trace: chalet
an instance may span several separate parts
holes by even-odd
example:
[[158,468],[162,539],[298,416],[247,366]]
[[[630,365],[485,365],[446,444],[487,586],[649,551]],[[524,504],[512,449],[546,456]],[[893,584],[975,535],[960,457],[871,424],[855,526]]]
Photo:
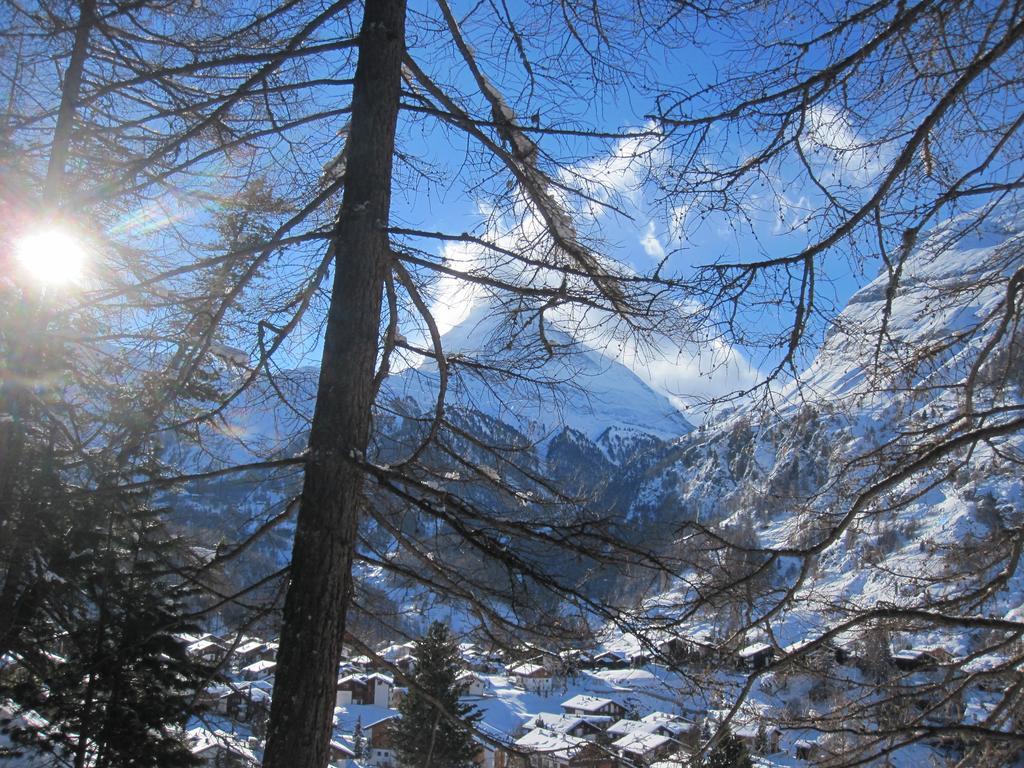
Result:
[[952,658],[951,654],[940,648],[911,648],[892,653],[892,659],[895,666],[902,671],[912,671],[930,669],[949,662]]
[[348,705],[336,710],[336,730],[346,734],[353,734],[358,723],[366,742],[361,763],[378,768],[393,768],[396,762],[392,744],[391,727],[392,722],[397,716],[396,712],[378,706],[366,705]]
[[203,768],[255,768],[259,763],[250,743],[233,734],[218,730],[212,731],[202,728],[193,728],[186,733],[192,755],[199,760]]
[[781,731],[775,727],[767,727],[762,724],[751,724],[736,726],[733,731],[735,737],[745,745],[751,754],[762,755],[769,755],[778,753],[780,749]]
[[808,761],[816,761],[823,756],[820,746],[814,741],[800,739],[795,742],[794,747],[795,751],[794,754],[797,759]]
[[355,754],[349,746],[338,740],[331,740],[329,747],[329,763],[336,768],[344,767],[349,765],[351,760],[355,759]]
[[266,660],[267,652],[267,647],[262,641],[251,638],[242,638],[232,652],[232,660],[239,666],[245,666],[260,661]]
[[393,663],[404,657],[413,655],[416,649],[416,643],[411,642],[400,644],[395,644],[387,646],[377,651],[377,655],[384,659],[385,661]]
[[624,669],[630,666],[630,660],[626,654],[618,651],[604,651],[594,656],[591,662],[593,668]]
[[691,645],[678,637],[671,637],[659,643],[656,648],[659,659],[668,664],[679,664],[688,660],[692,654]]
[[214,664],[219,662],[222,657],[226,654],[227,648],[222,642],[212,636],[208,635],[186,647],[187,654],[192,658],[207,664]]
[[652,655],[645,651],[640,650],[630,654],[628,656],[630,666],[637,668],[643,667],[651,663],[653,659]]
[[396,686],[392,688],[389,696],[388,707],[392,709],[398,709],[405,698],[408,694],[408,687]]
[[462,696],[475,697],[479,697],[485,695],[488,687],[487,682],[478,674],[472,671],[466,671],[457,676],[455,683],[459,688]]
[[684,720],[677,716],[662,712],[653,712],[639,720],[621,719],[611,725],[607,731],[610,738],[617,740],[632,734],[653,734],[669,738],[678,746],[684,746],[692,750],[696,749],[699,742],[700,732],[696,724]]
[[614,700],[585,695],[577,695],[561,703],[561,707],[565,713],[585,716],[602,715],[617,718],[623,718],[626,708]]
[[480,672],[490,672],[494,670],[495,666],[484,651],[479,646],[474,643],[463,642],[459,646],[459,653],[463,663],[469,670]]
[[253,732],[259,735],[265,733],[266,724],[269,718],[270,704],[270,691],[249,683],[243,683],[232,688],[220,700],[218,709],[236,722],[251,724]]
[[379,673],[372,673],[367,675],[358,674],[345,676],[338,680],[336,688],[336,706],[344,706],[349,704],[362,705],[374,705],[380,707],[388,707],[390,703],[390,694],[394,684],[393,679]]
[[590,741],[596,740],[604,731],[611,722],[611,718],[599,716],[593,717],[586,717],[577,715],[542,713],[528,716],[523,725],[524,730],[530,730],[540,728]]
[[514,684],[530,692],[546,694],[552,690],[553,684],[553,677],[550,671],[542,665],[524,662],[508,668],[508,676],[514,679]]
[[568,649],[559,654],[562,669],[569,674],[574,674],[580,670],[589,667],[593,665],[593,658],[591,654],[584,650],[578,649]]
[[393,663],[395,668],[404,675],[411,676],[415,673],[417,662],[417,660],[415,656],[411,654],[406,654],[397,658]]
[[774,648],[770,645],[763,643],[754,643],[740,650],[737,654],[740,669],[747,671],[757,671],[763,669],[771,663],[774,657]]
[[794,663],[800,668],[821,671],[826,670],[834,664],[843,664],[849,661],[850,654],[847,649],[829,641],[818,642],[814,639],[803,638],[780,649],[784,657],[792,658]]
[[510,764],[516,768],[618,768],[619,762],[608,750],[589,741],[541,728],[531,730],[515,742],[516,752],[510,754]]
[[366,696],[366,687],[365,676],[354,674],[340,678],[337,682],[336,687],[336,706],[345,706],[351,704],[363,704]]
[[239,672],[243,679],[251,681],[260,680],[264,680],[272,677],[276,668],[276,662],[265,660],[259,660],[242,668]]
[[634,764],[649,764],[678,751],[680,745],[672,737],[656,733],[645,732],[641,729],[624,735],[612,743],[611,747],[626,760]]

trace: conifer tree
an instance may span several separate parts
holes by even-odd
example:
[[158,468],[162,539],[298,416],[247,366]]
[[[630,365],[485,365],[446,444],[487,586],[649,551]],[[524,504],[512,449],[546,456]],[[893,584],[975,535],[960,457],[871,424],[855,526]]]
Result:
[[415,654],[417,660],[416,671],[410,683],[409,693],[399,706],[401,717],[392,729],[399,764],[411,768],[462,768],[471,765],[478,748],[474,742],[471,729],[481,715],[474,706],[460,703],[456,678],[459,672],[459,656],[457,646],[446,625],[435,621],[417,643]]
[[358,718],[353,733],[353,756],[358,759],[364,756],[366,741],[361,722],[361,718]]
[[707,756],[703,764],[704,768],[752,768],[753,764],[747,749],[743,743],[727,728],[722,735],[716,746]]

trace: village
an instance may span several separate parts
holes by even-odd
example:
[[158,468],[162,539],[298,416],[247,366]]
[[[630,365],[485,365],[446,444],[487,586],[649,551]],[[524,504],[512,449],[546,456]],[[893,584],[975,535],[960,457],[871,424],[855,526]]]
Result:
[[[527,644],[512,651],[486,650],[471,641],[459,644],[463,670],[457,680],[461,700],[473,704],[482,715],[475,729],[478,768],[667,768],[692,765],[702,743],[727,719],[730,734],[743,746],[756,766],[804,766],[822,762],[836,746],[831,734],[785,728],[785,713],[795,699],[821,700],[823,688],[834,692],[841,674],[861,676],[856,643],[822,643],[806,648],[799,642],[783,647],[758,641],[725,654],[699,633],[685,641],[674,636],[646,649],[624,641],[593,652],[576,649],[555,653]],[[209,715],[188,731],[193,753],[212,768],[247,768],[258,764],[270,708],[277,643],[250,637],[190,637],[189,653],[214,664],[227,659],[227,680],[205,691]],[[415,642],[385,645],[367,655],[347,648],[337,682],[331,757],[333,768],[397,768],[390,730],[407,689],[402,680],[416,669]],[[917,647],[893,651],[885,662],[912,688],[954,660],[943,649]],[[988,716],[985,702],[958,699],[938,705],[907,698],[907,711],[934,725]],[[758,678],[754,691],[734,713],[721,691],[791,654],[795,660],[788,675],[773,671]],[[921,744],[922,749],[963,748],[940,735]]]

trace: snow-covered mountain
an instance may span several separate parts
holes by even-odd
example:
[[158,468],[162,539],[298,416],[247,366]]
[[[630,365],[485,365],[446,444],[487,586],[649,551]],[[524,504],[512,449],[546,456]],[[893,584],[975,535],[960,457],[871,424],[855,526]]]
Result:
[[[639,472],[673,441],[693,428],[676,407],[621,364],[582,344],[557,328],[544,329],[552,354],[536,341],[537,324],[519,326],[482,303],[442,337],[448,368],[445,416],[455,427],[439,433],[443,448],[430,450],[420,456],[423,477],[487,508],[499,509],[510,501],[485,486],[496,477],[521,488],[524,498],[542,492],[515,470],[516,465],[547,479],[568,493],[593,500],[603,510],[626,511]],[[315,397],[317,370],[306,368],[276,374],[272,385],[250,387],[224,413],[219,430],[205,433],[199,442],[175,444],[175,461],[199,469],[299,454],[305,447],[305,436]],[[261,470],[189,485],[188,491],[173,494],[178,519],[207,541],[232,540],[241,531],[252,530],[277,513],[297,494],[301,477],[294,467],[269,472]],[[370,457],[381,464],[393,464],[407,457],[427,432],[435,408],[440,378],[435,363],[396,371],[382,384]],[[283,565],[290,551],[291,522],[280,523],[249,551],[248,576]],[[382,583],[380,573],[370,580]]]
[[[740,539],[745,546],[808,547],[827,541],[787,608],[771,617],[772,636],[783,645],[824,630],[861,609],[882,605],[926,609],[967,594],[1007,567],[1004,577],[979,605],[988,615],[1020,619],[1024,579],[1001,538],[1024,524],[1024,484],[1019,467],[1024,440],[1019,429],[956,451],[942,448],[971,430],[1010,422],[1024,402],[1024,359],[1012,316],[1004,325],[1008,286],[1024,262],[1024,214],[1001,209],[977,226],[966,218],[947,222],[922,241],[903,263],[898,290],[891,293],[886,272],[853,295],[807,371],[781,393],[781,405],[767,412],[749,405],[686,435],[667,449],[639,481],[630,513],[637,517],[692,521]],[[649,604],[658,612],[684,611],[708,585],[700,573],[690,572]],[[770,573],[775,588],[794,584],[802,561],[783,556]],[[976,648],[972,633],[933,632],[932,639],[963,655]],[[722,614],[706,610],[695,615],[687,631],[729,631]],[[774,598],[767,596],[749,615],[768,609]],[[898,475],[917,460],[921,470]],[[962,418],[966,408],[980,416]]]
[[[544,445],[567,428],[613,453],[616,443],[633,436],[646,436],[670,441],[693,428],[669,400],[652,389],[624,365],[583,344],[575,342],[565,331],[550,327],[545,330],[544,340],[556,354],[548,354],[538,334],[536,321],[518,325],[485,301],[479,301],[460,323],[443,335],[442,342],[454,378],[448,400],[459,407],[473,409],[514,428],[532,442]],[[437,365],[428,363],[390,377],[384,389],[392,397],[412,399],[425,411],[433,408],[438,386]],[[473,360],[473,368],[460,366],[459,360]],[[478,372],[480,363],[492,367],[493,371]]]

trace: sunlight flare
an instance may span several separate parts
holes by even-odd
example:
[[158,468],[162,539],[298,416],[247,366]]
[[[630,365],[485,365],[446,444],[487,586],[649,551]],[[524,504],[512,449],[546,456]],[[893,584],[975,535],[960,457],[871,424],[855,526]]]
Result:
[[64,285],[78,281],[82,276],[87,258],[86,251],[81,241],[62,229],[52,228],[24,235],[16,244],[17,259],[27,274],[35,281],[45,285],[53,286]]

